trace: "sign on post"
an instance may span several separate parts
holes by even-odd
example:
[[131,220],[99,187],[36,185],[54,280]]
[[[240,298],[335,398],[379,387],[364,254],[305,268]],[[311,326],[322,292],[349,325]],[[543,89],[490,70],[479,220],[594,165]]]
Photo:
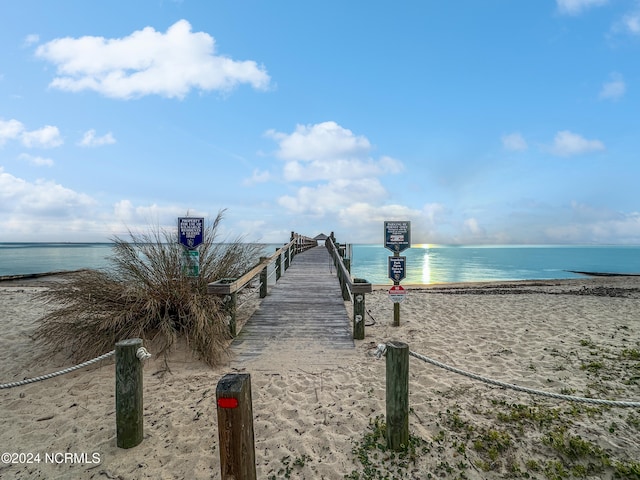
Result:
[[391,300],[395,303],[400,303],[405,299],[406,295],[406,290],[400,285],[395,285],[390,288],[389,292],[389,296]]
[[200,217],[179,217],[178,221],[179,243],[189,249],[194,249],[203,243],[204,222],[204,218]]
[[410,234],[410,221],[384,221],[385,237],[385,247],[395,253],[399,253],[411,247]]
[[400,318],[400,314],[399,303],[404,300],[406,291],[399,284],[401,280],[405,278],[406,274],[406,257],[399,257],[401,252],[411,247],[411,221],[384,221],[384,246],[394,253],[393,257],[389,257],[389,277],[394,281],[394,285],[389,291],[390,298],[394,303],[394,326],[399,326]]
[[184,256],[183,271],[187,277],[198,277],[200,273],[200,267],[199,250],[184,250]]
[[406,256],[388,256],[388,277],[395,282],[399,282],[406,277]]

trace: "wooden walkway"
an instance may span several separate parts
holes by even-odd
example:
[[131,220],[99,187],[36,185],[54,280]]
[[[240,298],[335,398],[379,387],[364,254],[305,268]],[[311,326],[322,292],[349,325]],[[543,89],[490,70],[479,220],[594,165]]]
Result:
[[233,357],[232,366],[241,367],[250,362],[271,361],[275,358],[288,359],[290,363],[319,363],[334,364],[337,359],[336,355],[339,351],[354,350],[351,325],[330,255],[324,246],[318,246],[295,256],[290,266],[276,283],[234,340],[231,347]]

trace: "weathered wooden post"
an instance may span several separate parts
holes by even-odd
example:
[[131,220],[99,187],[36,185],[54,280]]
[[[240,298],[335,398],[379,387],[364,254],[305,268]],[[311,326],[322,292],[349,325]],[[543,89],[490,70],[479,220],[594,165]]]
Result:
[[343,275],[342,268],[341,270],[339,259],[338,261],[336,256],[336,262],[335,260],[334,264],[336,268],[336,275],[341,287],[341,292],[343,292]]
[[224,304],[224,309],[227,314],[229,323],[229,330],[232,336],[236,337],[237,331],[236,317],[237,307],[237,293],[235,291],[225,296],[223,300]]
[[343,259],[343,263],[345,267],[345,271],[343,273],[341,282],[343,299],[346,301],[350,299],[349,289],[350,277],[349,273],[350,269],[350,259]]
[[255,454],[250,374],[227,374],[219,381],[216,391],[220,456],[221,474],[222,480],[256,480]]
[[407,448],[409,439],[408,416],[409,411],[408,398],[409,389],[408,384],[409,372],[409,347],[406,343],[391,341],[386,346],[386,397],[387,447],[395,451],[400,451]]
[[[260,290],[259,297],[264,299],[267,295],[268,287],[268,265],[264,265],[266,266],[261,270],[260,277]],[[269,257],[260,257],[260,262],[264,261]]]
[[354,304],[353,307],[353,338],[357,340],[363,340],[365,337],[365,315],[366,311],[365,304],[365,293],[371,292],[371,285],[364,279],[355,278],[353,285]]
[[116,393],[116,411],[117,447],[127,449],[139,445],[143,439],[143,375],[142,360],[137,357],[137,350],[142,347],[143,340],[136,338],[117,342],[115,347]]
[[276,263],[276,282],[280,279],[282,272],[282,256],[281,254],[277,256]]
[[394,302],[394,315],[393,326],[400,326],[400,304],[396,302],[395,304]]
[[285,257],[284,266],[285,271],[289,268],[290,264],[290,250],[291,249],[287,248],[284,253]]

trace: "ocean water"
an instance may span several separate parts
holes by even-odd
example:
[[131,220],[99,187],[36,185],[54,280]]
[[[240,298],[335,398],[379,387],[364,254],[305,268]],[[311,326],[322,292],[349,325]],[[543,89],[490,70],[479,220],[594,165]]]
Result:
[[0,276],[30,274],[91,268],[100,269],[108,266],[109,262],[108,258],[112,252],[112,244],[108,243],[0,243]]
[[[640,246],[450,246],[416,245],[400,254],[406,257],[406,277],[401,283],[424,284],[457,282],[577,278],[581,276],[568,270],[610,273],[640,274]],[[104,268],[109,266],[109,258],[112,253],[112,244],[104,243],[77,244],[73,243],[0,243],[0,276],[40,273],[88,268]],[[350,249],[352,275],[375,284],[393,284],[388,277],[388,258],[393,253],[380,245],[370,245],[354,244]],[[265,255],[271,255],[278,245],[265,245]]]
[[[110,258],[113,253],[113,243],[0,243],[0,277],[5,276],[32,274],[63,271],[70,271],[88,268],[93,269],[100,269],[110,267]],[[267,244],[264,247],[265,256],[273,254],[280,246]]]
[[[413,284],[514,280],[559,279],[578,278],[582,276],[569,270],[608,273],[640,274],[640,246],[447,246],[417,245],[399,254],[406,257],[406,278],[400,283]],[[351,271],[353,276],[365,279],[374,284],[390,284],[394,283],[388,277],[388,258],[394,253],[380,245],[353,245],[352,250]]]

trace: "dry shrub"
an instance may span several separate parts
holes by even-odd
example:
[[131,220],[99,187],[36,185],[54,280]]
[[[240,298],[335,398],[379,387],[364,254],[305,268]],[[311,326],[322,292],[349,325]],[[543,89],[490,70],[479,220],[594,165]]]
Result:
[[113,266],[105,271],[87,270],[71,274],[66,281],[52,283],[51,287],[42,293],[45,301],[55,308],[41,319],[34,338],[51,352],[66,351],[75,362],[93,358],[113,349],[116,342],[130,338],[142,338],[150,351],[165,358],[180,337],[184,339],[198,357],[213,366],[219,362],[230,337],[219,297],[207,294],[207,284],[221,278],[240,276],[256,262],[262,247],[255,244],[243,243],[241,237],[227,243],[216,242],[218,227],[224,212],[220,212],[212,223],[205,226],[204,243],[200,247],[200,277],[187,277],[183,271],[184,248],[177,243],[177,233],[158,229],[142,234],[129,233],[129,240],[115,237],[112,258]]

